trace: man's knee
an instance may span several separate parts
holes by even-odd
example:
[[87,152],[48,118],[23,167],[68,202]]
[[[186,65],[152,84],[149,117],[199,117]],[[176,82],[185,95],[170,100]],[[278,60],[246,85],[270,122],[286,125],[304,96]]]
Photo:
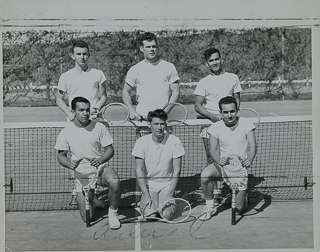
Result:
[[239,191],[238,196],[237,194],[236,206],[238,214],[240,214],[246,210],[248,206],[248,193],[245,191]]
[[118,190],[120,186],[120,180],[118,176],[115,172],[104,172],[102,176],[102,182],[106,187],[107,185],[110,189],[117,190]]
[[201,176],[201,182],[204,183],[210,182],[212,180],[216,177],[219,177],[219,175],[214,165],[215,164],[211,164],[209,165],[202,171]]
[[113,178],[108,178],[107,183],[108,187],[114,190],[119,190],[120,186],[120,181],[118,177],[111,177]]

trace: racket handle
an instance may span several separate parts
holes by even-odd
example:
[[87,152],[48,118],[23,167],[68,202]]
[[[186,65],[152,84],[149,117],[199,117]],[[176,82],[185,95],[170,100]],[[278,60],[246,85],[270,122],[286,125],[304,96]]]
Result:
[[86,227],[90,227],[90,209],[89,212],[87,209],[86,212]]
[[135,221],[139,219],[139,217],[142,217],[140,216],[136,217],[133,217],[120,220],[121,223],[126,223]]
[[236,225],[236,194],[237,186],[234,184],[231,185],[232,193],[232,200],[231,205],[232,209],[231,220],[231,225]]
[[232,208],[232,212],[231,225],[236,225],[236,209],[234,208]]
[[85,196],[85,202],[86,218],[86,227],[90,227],[90,210],[89,199],[88,195],[89,191],[89,188],[84,188]]

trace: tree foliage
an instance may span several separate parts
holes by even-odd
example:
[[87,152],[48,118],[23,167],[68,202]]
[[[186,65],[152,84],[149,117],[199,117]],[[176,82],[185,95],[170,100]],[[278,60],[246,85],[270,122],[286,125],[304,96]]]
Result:
[[[209,73],[205,63],[203,53],[208,47],[214,47],[220,50],[226,70],[237,74],[242,81],[255,80],[269,81],[270,85],[264,90],[266,94],[279,89],[283,92],[289,92],[294,96],[299,97],[299,89],[293,85],[292,80],[311,78],[311,29],[260,28],[253,29],[233,30],[228,29],[206,30],[178,30],[172,31],[166,30],[155,32],[159,38],[160,50],[162,58],[174,64],[178,71],[182,82],[198,81]],[[91,55],[90,64],[104,72],[107,78],[108,92],[113,95],[118,96],[123,86],[126,74],[130,67],[140,61],[143,57],[135,40],[141,31],[93,32],[57,31],[39,31],[29,30],[27,31],[8,31],[3,33],[3,75],[4,85],[3,89],[4,99],[8,104],[31,91],[26,89],[31,82],[34,86],[43,85],[47,86],[44,97],[48,102],[51,98],[50,93],[51,85],[57,85],[59,77],[62,73],[73,67],[74,63],[69,56],[72,40],[80,38],[88,42]],[[11,100],[7,96],[15,85],[25,87],[25,92],[11,98]],[[282,78],[288,81],[286,85],[274,87],[271,83],[278,78]]]

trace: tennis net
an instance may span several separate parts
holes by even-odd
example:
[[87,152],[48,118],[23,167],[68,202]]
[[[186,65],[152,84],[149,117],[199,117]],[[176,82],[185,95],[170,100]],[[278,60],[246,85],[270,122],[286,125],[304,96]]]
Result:
[[[5,193],[5,211],[50,210],[73,209],[69,205],[72,187],[68,170],[59,165],[57,159],[57,152],[54,147],[57,136],[67,123],[61,122],[51,123],[4,123],[4,145],[5,179],[6,186]],[[249,197],[263,198],[268,197],[275,201],[313,199],[312,128],[311,117],[278,117],[276,118],[261,118],[261,122],[256,130],[257,146],[257,154],[253,164],[248,170],[249,174]],[[186,154],[183,159],[182,169],[177,191],[179,197],[184,197],[191,201],[198,201],[203,198],[200,187],[200,173],[207,164],[207,160],[202,139],[199,135],[201,127],[210,121],[204,120],[189,120],[186,125],[172,127],[173,134],[180,138],[186,150]],[[131,153],[137,136],[135,126],[118,126],[108,128],[114,140],[115,155],[108,164],[116,170],[121,180],[121,207],[129,207],[135,202],[139,196],[135,178],[135,163]]]

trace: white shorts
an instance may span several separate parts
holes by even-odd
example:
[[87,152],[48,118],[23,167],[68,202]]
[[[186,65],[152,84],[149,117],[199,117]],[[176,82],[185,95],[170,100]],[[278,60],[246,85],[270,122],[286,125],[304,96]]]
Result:
[[80,174],[80,176],[79,177],[79,173],[75,172],[75,179],[74,177],[75,183],[75,192],[82,192],[82,187],[90,183],[93,183],[91,187],[90,185],[90,189],[95,189],[96,185],[96,182],[99,178],[96,177],[96,173]]
[[[75,192],[82,192],[82,187],[91,183],[93,183],[93,185],[89,188],[93,190],[96,186],[96,182],[100,179],[105,167],[106,167],[106,164],[101,164],[98,168],[91,166],[89,162],[84,160],[79,164],[79,165],[74,172],[75,188]],[[98,177],[97,174],[97,168],[98,170]]]
[[161,181],[151,180],[147,180],[147,186],[149,191],[153,191],[154,192],[159,193],[164,190],[169,190],[171,185],[171,180],[167,181]]

